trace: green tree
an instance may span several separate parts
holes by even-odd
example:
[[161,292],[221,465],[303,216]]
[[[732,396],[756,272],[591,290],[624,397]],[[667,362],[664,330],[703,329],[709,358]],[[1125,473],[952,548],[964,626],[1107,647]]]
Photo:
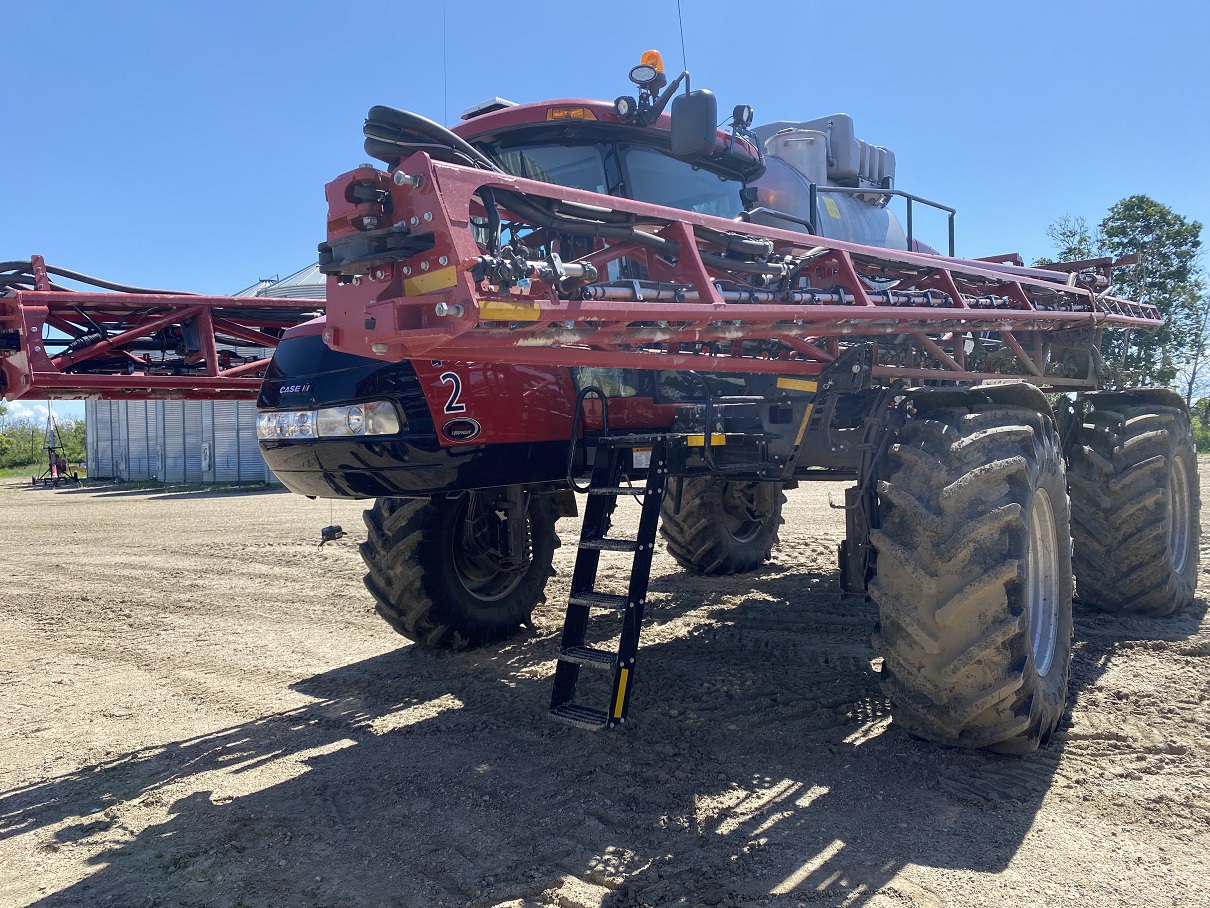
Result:
[[[1195,400],[1203,396],[1210,388],[1209,376],[1210,368],[1210,292],[1204,292],[1197,301],[1194,316],[1190,324],[1191,337],[1187,344],[1188,354],[1180,373],[1180,385],[1187,404],[1193,406]],[[1210,413],[1203,419],[1210,420]]]
[[63,456],[70,462],[75,463],[83,462],[86,458],[86,424],[84,419],[67,419],[57,421],[58,439],[64,450]]
[[7,467],[24,466],[36,463],[45,453],[42,449],[43,439],[42,430],[36,421],[30,418],[13,419],[6,416],[4,424],[0,431],[0,466]]
[[1057,259],[1042,258],[1035,261],[1039,266],[1055,262],[1071,262],[1094,258],[1100,254],[1103,241],[1103,237],[1091,233],[1085,219],[1081,216],[1073,217],[1065,215],[1048,227],[1045,231],[1057,250]]
[[1202,223],[1188,220],[1146,195],[1135,195],[1117,202],[1100,224],[1105,252],[1116,257],[1138,254],[1138,264],[1115,271],[1114,295],[1157,306],[1164,318],[1165,326],[1155,331],[1107,332],[1103,352],[1109,361],[1119,363],[1123,372],[1133,373],[1142,385],[1170,385],[1197,345],[1202,289],[1196,267]]
[[1106,330],[1101,353],[1131,385],[1172,385],[1179,378],[1180,389],[1190,403],[1203,388],[1210,359],[1210,298],[1204,294],[1203,278],[1197,267],[1202,224],[1187,219],[1146,195],[1135,195],[1116,202],[1094,232],[1083,217],[1062,216],[1045,231],[1057,250],[1057,259],[1040,258],[1037,264],[1111,256],[1138,255],[1138,264],[1115,270],[1113,295],[1157,306],[1164,318],[1163,328],[1146,331]]

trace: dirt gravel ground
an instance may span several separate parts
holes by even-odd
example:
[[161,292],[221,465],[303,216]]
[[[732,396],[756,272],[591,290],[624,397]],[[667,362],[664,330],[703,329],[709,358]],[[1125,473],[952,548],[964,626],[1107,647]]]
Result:
[[[772,563],[753,576],[723,579],[688,576],[660,551],[628,728],[596,735],[552,723],[546,716],[554,654],[574,549],[575,520],[562,520],[558,571],[532,633],[493,649],[446,655],[408,645],[374,615],[360,579],[361,506],[310,501],[284,493],[228,494],[166,490],[0,491],[0,661],[0,906],[606,906],[687,905],[850,906],[1210,906],[1210,629],[1205,600],[1169,619],[1116,618],[1078,607],[1070,716],[1052,747],[1025,759],[950,750],[912,739],[895,726],[871,668],[871,607],[838,598],[834,551],[843,531],[841,486],[819,484],[791,493],[781,543]],[[352,532],[345,540],[317,549],[319,528],[334,521]]]

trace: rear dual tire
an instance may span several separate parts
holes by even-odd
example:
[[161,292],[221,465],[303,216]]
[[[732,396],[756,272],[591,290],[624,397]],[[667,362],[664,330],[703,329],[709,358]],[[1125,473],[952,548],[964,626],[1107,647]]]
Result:
[[669,553],[683,568],[699,574],[718,575],[744,573],[754,570],[767,560],[777,542],[785,496],[779,483],[724,481],[711,476],[699,476],[675,480],[670,484],[661,508],[660,532],[666,542]]
[[1070,447],[1069,481],[1071,485],[1076,589],[1080,601],[1110,612],[1163,617],[1193,602],[1199,563],[1200,525],[1200,495],[1196,453],[1188,416],[1182,401],[1169,391],[1150,391],[1086,394],[1083,417]]

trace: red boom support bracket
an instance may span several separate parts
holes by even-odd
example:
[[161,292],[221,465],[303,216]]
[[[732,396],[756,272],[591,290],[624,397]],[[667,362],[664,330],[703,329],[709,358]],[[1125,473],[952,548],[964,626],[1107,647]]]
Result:
[[13,287],[0,293],[0,393],[12,399],[27,397],[114,399],[128,398],[255,399],[268,359],[285,329],[313,316],[324,306],[322,301],[252,297],[215,297],[165,293],[107,293],[74,291],[53,287],[41,256],[32,256],[29,266],[33,288]]

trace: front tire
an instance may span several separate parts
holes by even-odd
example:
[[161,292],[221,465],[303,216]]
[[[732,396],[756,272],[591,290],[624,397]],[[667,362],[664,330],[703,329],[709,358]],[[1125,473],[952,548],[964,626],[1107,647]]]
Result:
[[993,403],[981,394],[970,393],[970,405],[924,410],[906,422],[879,467],[879,527],[870,533],[878,558],[869,594],[880,610],[874,646],[883,659],[882,688],[892,702],[894,720],[914,735],[944,744],[1012,753],[1029,753],[1046,743],[1062,717],[1066,702],[1072,642],[1072,583],[1069,509],[1061,450],[1052,419],[1032,408]]
[[365,584],[374,599],[379,615],[401,635],[426,646],[456,650],[504,639],[530,623],[533,608],[545,602],[545,583],[553,572],[555,510],[547,495],[530,498],[526,517],[531,550],[528,562],[519,571],[502,567],[498,550],[506,528],[498,514],[480,494],[468,493],[455,498],[421,499],[380,498],[364,514],[368,538],[359,548],[367,569]]
[[661,507],[660,533],[666,540],[668,551],[681,566],[693,572],[710,575],[745,573],[754,570],[770,557],[773,547],[777,544],[783,504],[785,500],[780,484],[765,482],[721,481],[709,475],[682,479],[671,484]]
[[1200,500],[1196,453],[1188,416],[1181,401],[1171,392],[1144,391],[1086,394],[1084,416],[1071,446],[1069,473],[1072,495],[1075,576],[1080,600],[1106,611],[1164,617],[1194,601],[1198,570],[1200,534]]

